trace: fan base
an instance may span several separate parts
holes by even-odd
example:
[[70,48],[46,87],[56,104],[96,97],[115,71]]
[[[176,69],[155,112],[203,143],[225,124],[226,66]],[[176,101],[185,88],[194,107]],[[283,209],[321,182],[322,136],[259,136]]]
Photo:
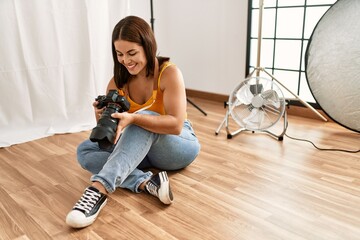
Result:
[[279,134],[278,135],[268,130],[257,130],[259,131],[250,130],[243,128],[241,128],[232,132],[230,130],[228,124],[229,119],[229,115],[227,114],[218,128],[215,132],[215,135],[218,135],[220,131],[224,124],[225,124],[225,126],[227,134],[227,139],[231,139],[235,136],[244,131],[250,131],[253,133],[264,133],[268,134],[279,141],[283,141],[285,133],[287,129],[288,124],[287,117],[287,112],[285,111],[283,115],[283,129],[281,133]]

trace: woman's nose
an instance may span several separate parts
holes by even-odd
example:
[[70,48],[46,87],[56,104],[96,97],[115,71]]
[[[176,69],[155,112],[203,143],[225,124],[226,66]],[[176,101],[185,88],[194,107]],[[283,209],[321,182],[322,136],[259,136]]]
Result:
[[123,65],[124,63],[125,65],[129,63],[130,62],[130,58],[124,55],[122,61],[123,61]]

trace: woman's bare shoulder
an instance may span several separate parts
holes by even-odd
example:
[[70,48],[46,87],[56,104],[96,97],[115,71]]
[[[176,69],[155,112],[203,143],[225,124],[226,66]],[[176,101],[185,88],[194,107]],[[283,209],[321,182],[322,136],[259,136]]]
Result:
[[160,86],[163,90],[169,86],[179,85],[183,85],[184,83],[183,76],[181,70],[175,65],[170,65],[163,71],[160,82]]

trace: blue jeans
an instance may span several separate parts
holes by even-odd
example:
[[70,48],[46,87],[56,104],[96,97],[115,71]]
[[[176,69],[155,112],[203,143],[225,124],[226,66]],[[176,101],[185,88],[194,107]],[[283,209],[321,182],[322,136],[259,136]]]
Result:
[[[87,140],[83,142],[78,146],[77,153],[78,163],[85,169],[94,174],[90,180],[100,182],[105,188],[110,193],[114,192],[117,187],[126,188],[134,192],[140,192],[139,187],[140,184],[151,177],[152,173],[149,171],[145,172],[141,169],[151,168],[155,168],[163,170],[178,170],[184,168],[193,162],[199,153],[200,149],[200,144],[189,121],[185,120],[182,131],[180,135],[158,134],[149,131],[135,125],[130,125],[125,128],[117,144],[111,150],[103,150],[99,148],[98,143]],[[159,115],[151,111],[142,111],[137,114],[144,114]]]

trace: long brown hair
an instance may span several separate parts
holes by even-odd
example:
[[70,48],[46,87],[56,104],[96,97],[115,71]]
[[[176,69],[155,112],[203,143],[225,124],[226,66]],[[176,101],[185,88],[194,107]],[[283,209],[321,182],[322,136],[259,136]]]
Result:
[[[136,16],[127,16],[118,22],[114,28],[112,36],[112,52],[114,64],[114,79],[117,87],[122,88],[128,81],[131,75],[123,65],[118,61],[117,54],[115,50],[114,42],[118,40],[123,40],[136,43],[143,47],[145,54],[147,62],[146,71],[146,76],[153,75],[154,73],[156,53],[157,51],[157,44],[153,32],[151,28],[147,22],[141,18]],[[159,66],[163,62],[169,60],[169,58],[164,58],[160,57],[159,60]]]

